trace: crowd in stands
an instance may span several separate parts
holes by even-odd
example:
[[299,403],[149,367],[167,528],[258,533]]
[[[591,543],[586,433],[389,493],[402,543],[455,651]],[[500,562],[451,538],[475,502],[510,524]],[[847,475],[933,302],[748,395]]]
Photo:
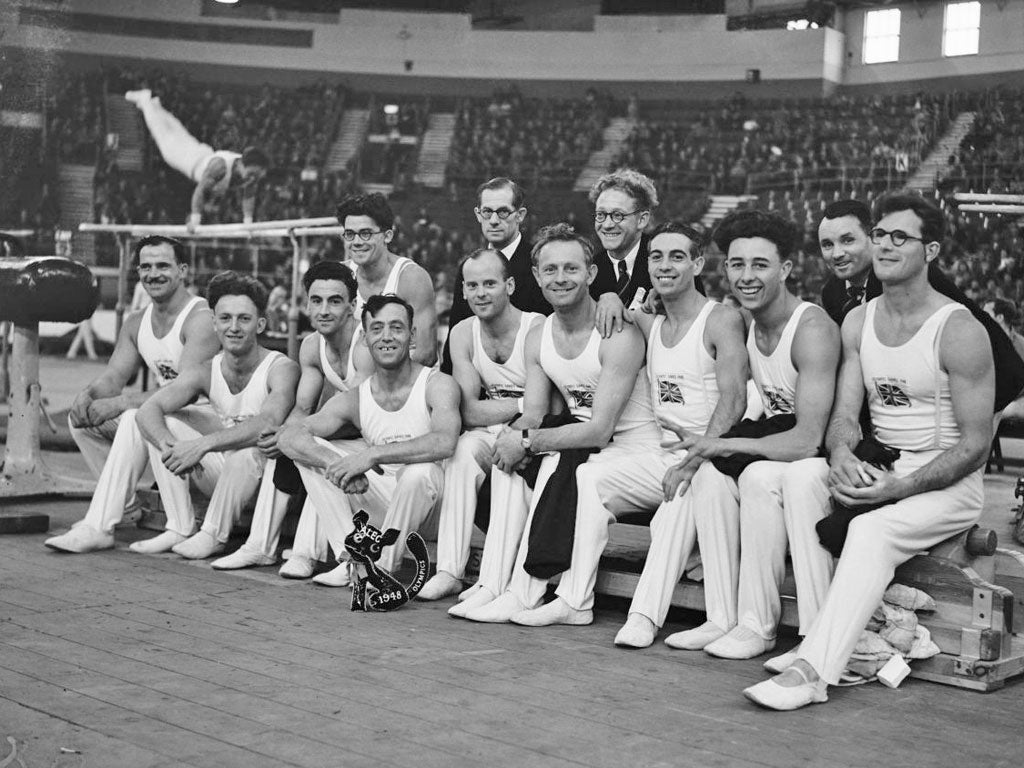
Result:
[[[894,170],[915,165],[948,124],[950,106],[944,96],[834,97],[817,100],[748,103],[742,96],[701,108],[683,106],[678,119],[656,120],[640,119],[611,167],[632,166],[653,177],[666,189],[698,187],[721,193],[739,194],[766,187],[807,189],[844,183],[846,179],[857,179],[860,187],[851,189],[854,194],[883,181],[891,186]],[[906,155],[906,166],[896,160]]]
[[516,178],[529,187],[572,184],[591,152],[602,145],[602,131],[614,106],[612,100],[590,89],[583,100],[525,99],[514,89],[495,93],[490,99],[464,99],[458,107],[447,177],[460,183],[474,185],[481,179],[491,178],[500,173]]

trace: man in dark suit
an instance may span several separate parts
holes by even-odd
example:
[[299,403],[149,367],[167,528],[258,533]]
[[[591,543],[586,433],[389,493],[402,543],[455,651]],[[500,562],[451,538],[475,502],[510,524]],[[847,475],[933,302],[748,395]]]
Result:
[[648,270],[648,239],[643,233],[650,220],[652,210],[658,205],[658,196],[653,180],[633,169],[621,169],[600,177],[591,190],[588,198],[595,204],[595,230],[603,248],[595,254],[594,261],[598,269],[597,276],[590,287],[591,296],[598,301],[596,327],[604,338],[621,329],[626,311],[635,300],[641,304],[652,286]]
[[[872,213],[866,204],[855,200],[842,200],[827,206],[819,226],[819,242],[823,257],[833,273],[823,286],[821,300],[825,311],[840,325],[851,309],[881,295],[882,287],[872,268]],[[984,325],[990,339],[996,370],[996,392],[994,411],[1000,411],[1016,398],[1024,387],[1024,362],[1014,349],[1010,340],[995,320],[961,291],[933,260],[928,266],[928,281],[935,290],[966,307]]]
[[[515,287],[510,300],[514,307],[526,312],[537,312],[547,315],[553,310],[544,297],[532,272],[531,245],[520,229],[527,214],[523,190],[517,183],[507,177],[497,177],[481,184],[477,191],[478,204],[474,211],[480,224],[484,239],[490,248],[501,251],[508,260]],[[462,291],[462,273],[457,275],[453,293],[453,302],[449,316],[449,329],[453,329],[458,323],[473,315]],[[449,349],[451,330],[445,343],[441,369],[450,375],[452,366]]]

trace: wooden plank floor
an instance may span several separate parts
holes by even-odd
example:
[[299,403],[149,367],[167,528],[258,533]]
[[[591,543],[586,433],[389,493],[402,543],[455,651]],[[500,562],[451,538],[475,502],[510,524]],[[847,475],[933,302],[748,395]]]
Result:
[[[63,555],[45,550],[42,535],[0,536],[0,764],[15,741],[24,767],[307,766],[752,766],[1018,766],[1024,753],[1020,714],[1024,709],[1024,686],[1018,680],[987,696],[913,680],[893,691],[876,684],[832,691],[830,704],[784,714],[761,711],[741,697],[742,688],[765,677],[758,660],[731,662],[669,649],[660,643],[645,651],[618,650],[610,643],[624,617],[622,601],[601,603],[592,627],[535,629],[471,624],[448,618],[444,604],[415,603],[393,614],[370,615],[348,612],[348,592],[279,579],[272,567],[225,574],[172,556],[144,557],[127,551],[127,543],[143,534],[119,529],[117,550],[82,556]],[[84,501],[53,500],[7,506],[48,512],[53,531],[65,527],[85,513]],[[998,498],[992,505],[1005,520],[1010,479],[991,481]],[[666,632],[692,625],[700,616],[674,615]],[[77,473],[74,456],[50,457]],[[778,649],[794,644],[788,635]]]

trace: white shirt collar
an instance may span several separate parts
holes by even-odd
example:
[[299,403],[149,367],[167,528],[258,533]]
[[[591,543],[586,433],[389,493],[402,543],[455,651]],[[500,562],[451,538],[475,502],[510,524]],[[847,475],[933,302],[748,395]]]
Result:
[[[641,244],[640,238],[626,256],[624,260],[626,264],[627,272],[631,278],[632,276],[635,264]],[[618,263],[620,260],[613,257],[609,252],[609,257],[612,263],[616,276],[618,276]]]
[[522,238],[522,232],[516,234],[516,237],[507,245],[499,250],[510,260],[518,247]]

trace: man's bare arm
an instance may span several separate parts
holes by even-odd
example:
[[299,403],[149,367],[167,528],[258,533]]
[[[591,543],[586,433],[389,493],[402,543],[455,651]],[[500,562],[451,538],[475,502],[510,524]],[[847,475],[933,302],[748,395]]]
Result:
[[274,428],[282,424],[294,405],[296,388],[299,378],[299,366],[291,360],[283,359],[275,362],[268,374],[267,382],[268,392],[260,411],[257,415],[231,427],[210,433],[202,438],[202,446],[205,452],[219,452],[252,447],[256,445],[257,439],[263,431]]
[[516,399],[489,399],[480,397],[482,382],[478,372],[472,362],[472,325],[474,317],[462,321],[453,329],[450,339],[450,352],[452,360],[452,375],[461,390],[461,412],[463,425],[467,428],[484,427],[508,422],[521,412],[520,405]]
[[410,353],[411,360],[431,368],[437,361],[437,321],[433,283],[428,273],[421,267],[415,264],[405,268],[399,280],[398,294],[413,306],[415,334],[413,341],[414,345]]
[[138,312],[129,316],[120,330],[113,352],[103,373],[85,387],[72,404],[70,415],[72,424],[77,427],[94,426],[118,416],[130,406],[126,398],[122,399],[123,387],[144,362],[137,348],[137,337],[143,313]]
[[865,315],[865,309],[861,306],[848,313],[842,327],[842,361],[839,372],[836,390],[836,400],[829,423],[825,442],[830,464],[830,483],[862,484],[866,481],[860,474],[860,463],[852,453],[861,438],[859,419],[865,395],[859,348]]
[[214,186],[222,180],[230,171],[225,160],[219,156],[211,160],[207,165],[202,176],[194,189],[191,201],[191,221],[195,224],[199,223],[205,202]]
[[154,393],[139,409],[136,419],[136,423],[145,439],[154,446],[163,449],[169,443],[173,443],[176,439],[167,427],[165,416],[180,410],[201,396],[209,394],[210,363],[208,362],[182,371],[176,379]]
[[743,318],[737,310],[719,304],[712,310],[706,326],[706,333],[715,358],[716,383],[719,394],[719,399],[710,419],[705,435],[712,437],[720,436],[738,422],[745,411],[747,394],[746,382],[749,377],[748,355],[746,350]]
[[359,388],[337,394],[327,401],[319,411],[297,422],[285,425],[278,437],[277,446],[287,456],[297,462],[316,468],[324,469],[333,459],[337,458],[337,454],[316,442],[315,437],[326,438],[334,434],[347,425],[359,426],[358,414],[359,408]]

